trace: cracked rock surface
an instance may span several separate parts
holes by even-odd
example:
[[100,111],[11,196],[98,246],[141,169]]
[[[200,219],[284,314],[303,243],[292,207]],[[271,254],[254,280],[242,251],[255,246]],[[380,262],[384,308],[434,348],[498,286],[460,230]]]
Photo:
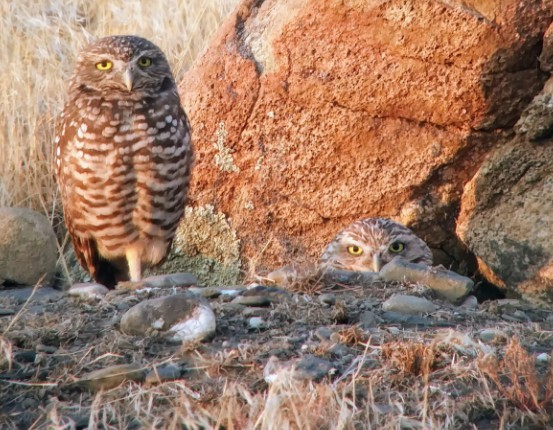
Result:
[[429,243],[434,252],[436,262],[462,274],[472,274],[477,265],[455,234],[455,222],[463,189],[492,150],[508,142],[521,113],[542,88],[548,74],[538,66],[542,38],[553,18],[553,11],[541,0],[523,8],[516,0],[500,2],[420,1],[355,2],[302,0],[243,1],[180,83],[183,104],[190,115],[197,158],[190,196],[195,205],[213,204],[230,218],[242,244],[243,261],[254,261],[258,272],[314,257],[340,228],[359,218],[374,216],[391,217],[409,226]]

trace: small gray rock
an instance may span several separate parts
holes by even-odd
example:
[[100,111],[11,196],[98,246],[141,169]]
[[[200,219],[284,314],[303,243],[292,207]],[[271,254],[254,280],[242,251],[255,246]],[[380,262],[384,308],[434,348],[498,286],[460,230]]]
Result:
[[15,288],[0,290],[0,298],[8,298],[16,301],[17,303],[21,304],[27,301],[32,296],[30,303],[41,303],[54,302],[60,299],[64,296],[64,293],[51,287],[38,287],[33,294],[34,287],[25,287],[23,288]]
[[478,306],[478,302],[477,298],[473,295],[469,295],[464,301],[461,305],[461,307],[466,309],[469,310],[476,310]]
[[334,365],[330,361],[322,359],[313,355],[308,354],[295,363],[294,367],[296,372],[295,375],[298,379],[308,379],[316,381],[321,379],[327,375],[331,375],[334,370]]
[[40,279],[46,285],[51,283],[55,274],[57,257],[58,253],[56,236],[48,219],[42,214],[29,209],[21,208],[0,208],[0,279],[6,280],[23,285],[35,285]]
[[488,343],[502,343],[506,341],[507,337],[506,333],[498,329],[491,328],[489,329],[484,329],[479,332],[479,337],[483,342]]
[[169,364],[161,365],[157,366],[148,373],[145,378],[145,383],[150,385],[168,381],[172,381],[180,378],[181,374],[181,370],[178,366],[173,363],[167,363]]
[[215,316],[209,304],[205,299],[193,294],[186,293],[184,294],[176,294],[154,299],[147,300],[136,305],[130,309],[123,315],[120,325],[122,331],[127,334],[145,336],[151,329],[162,331],[168,340],[178,342],[201,341],[214,333],[216,328]]
[[336,302],[336,297],[334,294],[330,293],[322,293],[318,298],[319,302],[324,305],[329,306],[333,306]]
[[319,327],[315,332],[315,336],[320,340],[324,341],[325,340],[330,340],[333,333],[329,328],[325,327]]
[[160,288],[183,287],[195,285],[199,282],[197,278],[194,274],[183,272],[175,273],[151,276],[145,278],[141,281],[144,288]]
[[110,389],[115,387],[126,381],[142,381],[145,375],[145,371],[139,364],[125,364],[121,365],[116,365],[90,372],[84,375],[76,384],[84,386],[92,390],[97,391],[101,389]]
[[73,284],[67,292],[68,295],[78,297],[85,299],[96,299],[104,297],[109,291],[109,289],[103,285],[98,283],[92,282],[88,282],[82,283]]
[[383,310],[396,312],[413,315],[431,313],[437,310],[439,307],[427,299],[419,297],[413,296],[396,294],[385,301],[382,305]]
[[247,306],[258,306],[262,307],[269,306],[272,302],[270,297],[261,295],[252,295],[248,296],[239,296],[233,299],[231,303],[236,304]]
[[362,328],[365,329],[376,327],[380,321],[378,317],[374,312],[370,311],[365,311],[360,314],[359,319],[359,324],[360,322]]
[[266,326],[265,320],[263,318],[259,317],[252,317],[248,320],[248,324],[251,329],[257,330],[264,329]]
[[548,354],[544,352],[545,353],[541,353],[536,356],[536,361],[541,364],[547,364],[551,360],[551,356]]
[[8,309],[0,308],[0,317],[3,316],[8,316],[13,315],[15,314],[15,310],[11,309]]

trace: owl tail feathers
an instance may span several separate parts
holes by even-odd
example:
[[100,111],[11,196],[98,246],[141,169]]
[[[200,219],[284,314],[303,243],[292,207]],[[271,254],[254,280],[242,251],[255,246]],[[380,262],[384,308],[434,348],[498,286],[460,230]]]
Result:
[[78,237],[73,234],[72,239],[76,255],[82,267],[91,275],[94,280],[110,289],[114,289],[118,282],[125,281],[129,279],[125,260],[109,260],[105,259],[99,254],[96,243],[93,239],[89,239]]

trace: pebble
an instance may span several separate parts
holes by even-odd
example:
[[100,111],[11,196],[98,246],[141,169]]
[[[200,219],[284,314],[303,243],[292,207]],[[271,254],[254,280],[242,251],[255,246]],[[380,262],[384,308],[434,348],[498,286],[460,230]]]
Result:
[[221,296],[236,297],[246,289],[243,287],[189,287],[188,290],[189,291],[207,298],[215,298]]
[[429,287],[445,299],[455,304],[461,301],[473,290],[474,282],[469,278],[460,275],[454,272],[442,268],[432,267],[422,264],[411,263],[402,258],[396,258],[384,266],[379,273],[383,280],[389,282],[395,281],[417,283],[421,283]]
[[405,325],[417,325],[425,327],[428,326],[433,325],[433,322],[429,318],[418,315],[410,315],[398,312],[388,311],[389,312],[384,312],[381,316],[384,321],[388,323],[397,323]]
[[216,326],[215,314],[206,300],[196,295],[188,293],[170,295],[155,299],[146,300],[136,305],[127,311],[121,319],[120,327],[125,334],[146,336],[153,329],[162,331],[169,341],[178,342],[182,341],[187,342],[204,340],[215,332]]
[[325,283],[336,284],[353,285],[370,286],[383,280],[378,273],[367,271],[351,271],[336,269],[327,269],[322,276]]
[[167,363],[169,364],[160,365],[149,371],[145,378],[145,383],[150,385],[168,381],[172,381],[180,378],[181,374],[181,370],[178,366],[173,363]]
[[479,332],[479,337],[483,342],[488,343],[493,343],[504,342],[507,338],[506,333],[497,329],[491,328],[489,329],[484,329]]
[[326,327],[320,327],[315,331],[315,335],[318,339],[322,341],[326,340],[330,340],[333,333],[333,331]]
[[546,364],[551,360],[551,356],[548,354],[544,352],[545,353],[541,353],[536,356],[536,360],[537,362],[542,364]]
[[262,329],[266,327],[266,324],[264,319],[260,317],[252,317],[248,320],[248,324],[251,329],[258,329],[256,330]]
[[11,309],[0,308],[0,317],[3,316],[8,316],[13,315],[15,314],[15,310]]
[[79,283],[73,284],[67,292],[68,295],[85,299],[96,299],[104,297],[109,291],[109,289],[103,285],[98,283],[91,282],[89,283]]
[[359,324],[360,322],[362,328],[364,329],[368,329],[374,327],[376,327],[380,321],[380,319],[374,312],[370,311],[366,311],[362,312],[359,317]]
[[476,310],[478,306],[478,302],[477,298],[473,295],[469,295],[463,302],[460,307],[470,310]]
[[331,306],[335,304],[336,302],[336,297],[334,294],[328,293],[324,293],[319,296],[318,299],[320,303],[327,306]]
[[262,295],[253,295],[249,296],[239,296],[233,299],[230,303],[237,304],[248,306],[261,306],[261,307],[270,305],[272,301],[270,297]]
[[[43,286],[36,289],[35,292],[30,301],[31,303],[38,302],[56,302],[64,296],[63,292],[50,287]],[[21,288],[13,288],[0,290],[0,298],[7,298],[15,301],[19,304],[25,303],[33,293],[34,287],[25,287]]]
[[406,295],[396,294],[385,301],[382,305],[383,310],[415,315],[418,314],[424,314],[431,313],[437,310],[439,307],[427,299],[419,297]]
[[181,273],[176,273],[159,275],[147,277],[142,280],[143,287],[148,288],[160,288],[181,287],[185,287],[195,285],[199,282],[197,278],[193,273],[179,272]]
[[254,307],[243,307],[243,308],[241,312],[244,317],[262,316],[266,316],[269,312],[270,314],[270,309],[266,308]]
[[115,365],[87,373],[75,383],[78,384],[83,385],[90,389],[97,391],[101,389],[110,389],[115,387],[126,381],[141,381],[144,379],[145,373],[144,369],[138,364],[124,364],[122,365]]
[[327,360],[308,354],[296,362],[294,367],[295,371],[295,377],[299,379],[307,379],[317,381],[328,375],[330,375],[335,371],[333,363]]

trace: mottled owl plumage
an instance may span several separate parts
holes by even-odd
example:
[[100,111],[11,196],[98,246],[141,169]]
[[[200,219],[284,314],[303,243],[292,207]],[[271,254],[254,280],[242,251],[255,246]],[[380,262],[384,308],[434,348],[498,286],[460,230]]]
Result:
[[410,262],[432,265],[433,259],[431,250],[422,239],[415,235],[413,231],[402,225],[389,219],[379,218],[368,218],[353,223],[336,235],[324,250],[319,262],[321,268],[331,268],[354,271],[368,271],[379,272],[382,267],[394,258],[400,256]]
[[56,177],[61,191],[65,222],[81,265],[99,282],[112,287],[119,281],[140,279],[142,267],[158,264],[166,255],[184,209],[193,158],[188,120],[181,105],[175,81],[165,55],[157,46],[145,39],[134,36],[111,36],[100,39],[82,51],[69,84],[68,98],[57,127],[55,162]]

